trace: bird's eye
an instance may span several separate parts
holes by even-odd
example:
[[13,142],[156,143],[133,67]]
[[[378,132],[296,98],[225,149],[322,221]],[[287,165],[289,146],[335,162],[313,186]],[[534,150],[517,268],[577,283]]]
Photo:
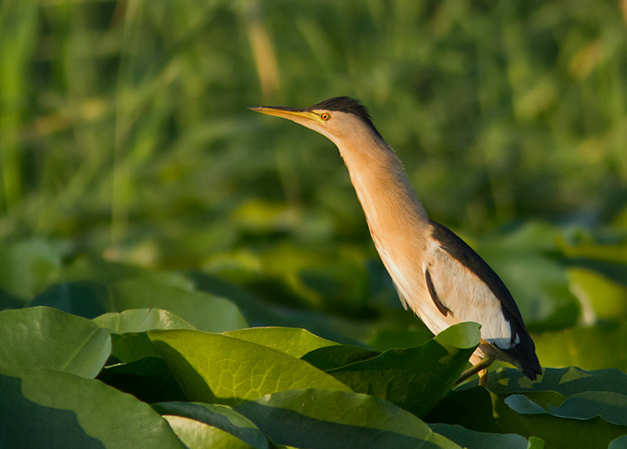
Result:
[[330,115],[327,113],[322,113],[320,116],[320,118],[324,121],[328,121],[330,119]]

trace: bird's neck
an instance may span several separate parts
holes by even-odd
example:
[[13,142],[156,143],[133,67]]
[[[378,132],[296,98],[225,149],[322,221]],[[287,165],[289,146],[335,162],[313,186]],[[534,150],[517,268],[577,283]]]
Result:
[[348,169],[351,180],[363,209],[374,241],[380,251],[382,246],[403,245],[399,240],[401,236],[411,236],[416,243],[421,241],[429,222],[427,213],[410,184],[401,162],[392,149],[384,141],[373,136],[365,136],[361,139],[351,139],[351,143],[339,142],[338,147],[341,155]]

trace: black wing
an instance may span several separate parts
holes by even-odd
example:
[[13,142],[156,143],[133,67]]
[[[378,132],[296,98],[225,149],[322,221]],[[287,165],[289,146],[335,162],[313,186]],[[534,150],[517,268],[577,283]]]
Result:
[[[431,221],[433,228],[433,236],[438,242],[440,247],[476,275],[479,279],[485,283],[500,302],[503,314],[510,324],[512,332],[509,349],[498,348],[512,357],[520,363],[523,373],[533,381],[537,374],[541,374],[541,368],[535,352],[535,346],[525,327],[521,314],[510,292],[500,278],[491,268],[477,253],[452,231],[437,222]],[[519,342],[515,343],[518,335]]]

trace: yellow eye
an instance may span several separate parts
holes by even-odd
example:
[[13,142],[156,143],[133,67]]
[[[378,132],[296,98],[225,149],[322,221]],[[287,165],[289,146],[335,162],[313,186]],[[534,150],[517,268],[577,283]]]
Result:
[[330,115],[327,113],[322,113],[320,116],[320,118],[324,121],[328,121],[330,119]]

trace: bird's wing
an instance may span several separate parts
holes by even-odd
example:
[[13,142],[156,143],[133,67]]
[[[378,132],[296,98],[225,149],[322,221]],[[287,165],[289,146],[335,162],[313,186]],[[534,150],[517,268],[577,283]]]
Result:
[[483,282],[489,289],[497,300],[498,299],[502,307],[516,322],[520,326],[524,329],[523,319],[515,302],[511,294],[505,285],[499,277],[492,269],[476,252],[454,233],[444,226],[436,222],[431,221],[432,227],[432,235],[439,247]]
[[454,233],[442,225],[432,221],[431,228],[434,244],[429,252],[429,256],[425,269],[425,279],[433,300],[447,310],[460,321],[474,321],[482,324],[482,337],[520,363],[524,373],[534,377],[534,372],[540,373],[540,366],[536,357],[534,344],[526,330],[522,317],[511,294],[500,278],[479,255]]

